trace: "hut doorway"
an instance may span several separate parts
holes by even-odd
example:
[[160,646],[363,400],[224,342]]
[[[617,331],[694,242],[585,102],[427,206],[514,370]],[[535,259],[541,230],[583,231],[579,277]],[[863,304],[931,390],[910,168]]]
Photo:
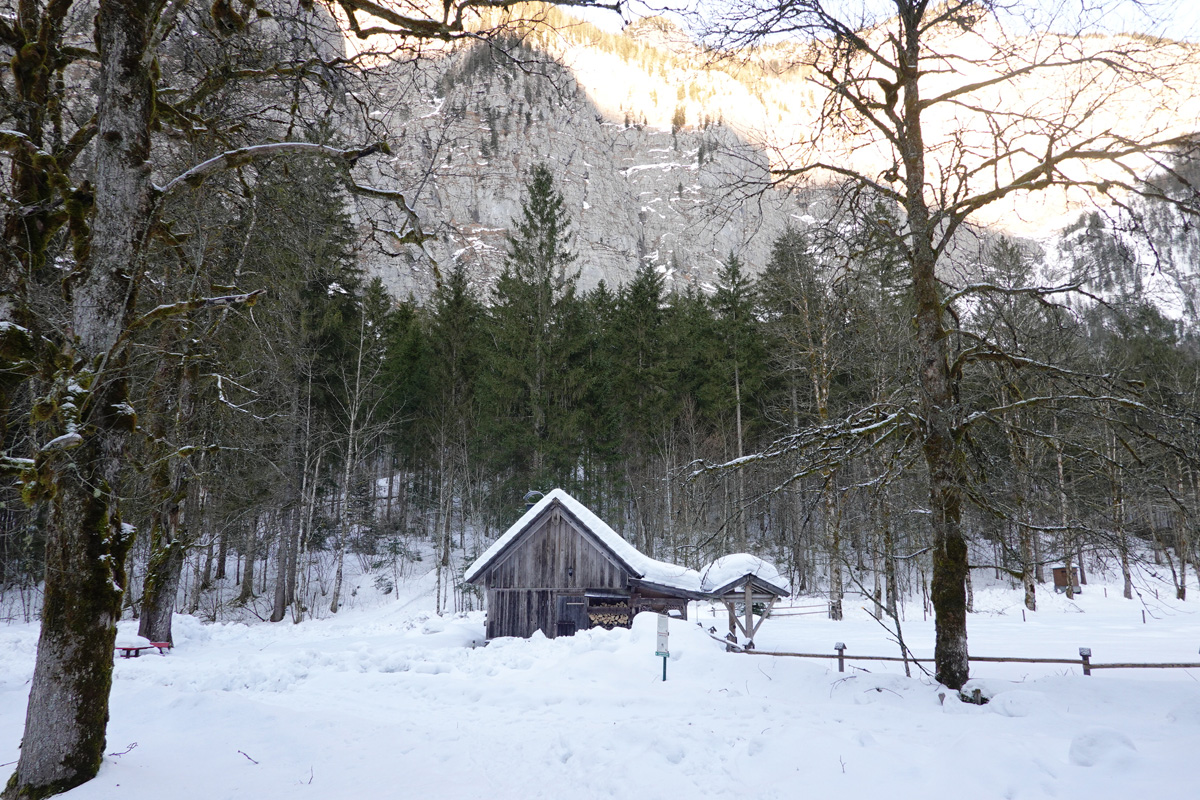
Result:
[[557,598],[556,637],[575,635],[576,631],[588,628],[589,624],[587,606],[587,599],[581,595],[564,595]]

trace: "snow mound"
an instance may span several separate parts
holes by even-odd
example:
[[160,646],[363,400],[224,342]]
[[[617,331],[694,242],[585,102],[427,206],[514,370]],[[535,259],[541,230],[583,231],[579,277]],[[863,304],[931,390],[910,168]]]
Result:
[[137,627],[138,623],[135,621],[126,621],[118,623],[115,644],[116,647],[126,647],[131,648],[136,647],[147,648],[152,646],[150,640],[137,634]]
[[1130,739],[1118,731],[1108,728],[1092,728],[1075,736],[1071,741],[1068,757],[1071,764],[1088,767],[1104,764],[1124,766],[1133,760],[1137,749]]
[[753,575],[766,582],[786,590],[790,591],[790,584],[774,565],[756,556],[746,553],[738,553],[719,558],[701,570],[703,591],[710,592],[747,575]]
[[1046,713],[1048,701],[1045,695],[1041,692],[1025,690],[1010,690],[1001,692],[992,697],[987,706],[988,710],[1006,717],[1014,718],[1025,717]]

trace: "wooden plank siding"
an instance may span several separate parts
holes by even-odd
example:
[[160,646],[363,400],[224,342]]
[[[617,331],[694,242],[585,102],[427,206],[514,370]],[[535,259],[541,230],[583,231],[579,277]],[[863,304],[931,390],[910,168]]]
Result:
[[590,589],[628,595],[630,573],[588,535],[581,531],[559,507],[554,506],[475,580],[487,586],[487,637],[512,636],[527,637],[540,629],[547,637],[554,638],[557,632],[561,596],[581,597]]
[[487,589],[488,612],[487,621],[487,639],[503,636],[529,637],[540,628],[548,637],[553,638],[557,621],[554,607],[557,593],[549,589],[534,590],[522,589]]
[[540,588],[585,590],[590,589],[610,589],[625,592],[630,574],[574,526],[556,506],[495,563],[489,566],[480,579],[489,588],[535,589]]

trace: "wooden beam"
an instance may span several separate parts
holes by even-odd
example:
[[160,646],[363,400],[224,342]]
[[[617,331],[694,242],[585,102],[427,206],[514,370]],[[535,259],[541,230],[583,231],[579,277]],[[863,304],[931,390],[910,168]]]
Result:
[[744,613],[745,619],[744,630],[746,631],[747,645],[749,648],[753,643],[753,634],[756,629],[753,624],[753,590],[749,581],[747,581],[744,590]]
[[757,631],[770,614],[772,608],[777,598],[772,598],[768,603],[763,614],[753,628],[751,632],[751,640]]

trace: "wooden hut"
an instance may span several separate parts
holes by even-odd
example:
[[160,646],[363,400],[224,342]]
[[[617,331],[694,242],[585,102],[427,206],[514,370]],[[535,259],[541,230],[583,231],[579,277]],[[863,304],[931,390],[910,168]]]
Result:
[[465,581],[486,588],[487,639],[503,636],[527,637],[540,630],[550,639],[595,626],[612,627],[629,626],[635,613],[648,610],[686,618],[688,601],[702,597],[698,572],[651,559],[638,551],[578,501],[557,488],[534,505],[465,571]]

